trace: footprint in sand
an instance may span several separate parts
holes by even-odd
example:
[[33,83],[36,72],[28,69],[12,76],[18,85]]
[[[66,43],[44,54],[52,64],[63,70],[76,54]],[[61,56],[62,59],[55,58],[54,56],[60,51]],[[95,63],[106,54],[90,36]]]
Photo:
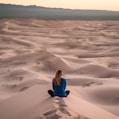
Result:
[[57,97],[55,97],[54,102],[54,104],[58,104],[57,105],[66,107],[67,106],[64,101],[63,98]]
[[79,115],[75,118],[73,119],[89,119],[91,118],[85,117]]
[[55,97],[54,96],[53,101],[54,108],[44,113],[40,116],[36,118],[33,119],[64,119],[64,115],[65,115],[65,119],[89,119],[89,118],[79,115],[75,114],[75,116],[72,111],[68,111],[71,109],[68,109],[67,105],[65,103],[63,98],[59,97]]
[[20,76],[15,77],[20,81],[22,81],[24,77]]
[[57,119],[61,118],[61,115],[65,115],[64,114],[68,116],[72,116],[71,115],[68,111],[66,107],[67,107],[63,99],[63,98],[58,97],[54,97],[53,100],[54,109],[52,109],[46,112],[41,115],[41,119]]
[[60,112],[65,114],[69,116],[72,116],[68,111],[66,108],[62,107],[60,107],[59,110]]
[[87,86],[90,87],[92,85],[102,85],[104,83],[100,82],[89,82],[85,83],[81,86],[85,87]]
[[59,119],[61,117],[58,113],[58,110],[56,109],[52,109],[52,110],[47,111],[49,112],[45,112],[44,115],[43,113],[39,119]]
[[24,87],[19,90],[20,92],[25,90],[29,88],[30,87]]
[[2,84],[2,86],[6,86],[5,87],[13,89],[17,87],[17,84]]

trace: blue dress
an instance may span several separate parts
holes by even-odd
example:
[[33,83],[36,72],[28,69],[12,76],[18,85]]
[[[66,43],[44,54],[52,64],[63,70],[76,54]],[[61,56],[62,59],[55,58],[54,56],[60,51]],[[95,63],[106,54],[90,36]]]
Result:
[[65,97],[66,95],[66,90],[65,92],[66,86],[66,79],[62,78],[61,77],[61,82],[60,86],[55,86],[53,83],[52,81],[52,83],[54,92],[54,96]]

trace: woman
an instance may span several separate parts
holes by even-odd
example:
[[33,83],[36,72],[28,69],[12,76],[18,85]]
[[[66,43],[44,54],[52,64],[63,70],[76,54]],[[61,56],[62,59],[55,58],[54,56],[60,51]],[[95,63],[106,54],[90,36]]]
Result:
[[66,87],[66,79],[62,78],[62,70],[58,70],[56,73],[54,78],[52,82],[53,90],[55,91],[49,90],[48,89],[48,93],[52,96],[51,97],[57,96],[62,97],[67,97],[69,95],[70,91],[69,90],[65,91]]

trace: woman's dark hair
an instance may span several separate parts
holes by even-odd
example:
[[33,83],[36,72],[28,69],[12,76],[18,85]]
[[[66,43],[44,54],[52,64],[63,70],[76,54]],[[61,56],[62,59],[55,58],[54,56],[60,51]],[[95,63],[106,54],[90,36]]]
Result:
[[55,77],[53,81],[54,85],[59,86],[60,86],[62,73],[62,70],[57,70],[56,75],[55,73]]

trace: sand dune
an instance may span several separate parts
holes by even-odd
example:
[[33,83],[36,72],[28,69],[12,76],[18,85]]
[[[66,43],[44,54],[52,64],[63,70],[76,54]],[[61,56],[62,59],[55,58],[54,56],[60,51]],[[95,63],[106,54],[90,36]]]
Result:
[[[119,21],[55,21],[49,20],[49,21],[33,19],[1,19],[0,22],[0,119],[118,119],[119,117],[119,50],[118,46],[119,44]],[[64,73],[63,75],[67,80],[67,89],[71,91],[71,94],[67,98],[63,98],[57,97],[52,98],[48,95],[47,90],[52,88],[51,82],[57,69],[62,69]]]

